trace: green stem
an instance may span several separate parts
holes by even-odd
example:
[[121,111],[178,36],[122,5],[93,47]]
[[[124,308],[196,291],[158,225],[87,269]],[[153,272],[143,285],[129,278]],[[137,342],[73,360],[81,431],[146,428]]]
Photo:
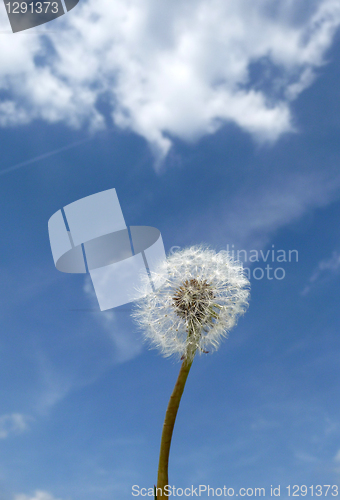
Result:
[[168,483],[168,467],[170,448],[173,431],[177,413],[188,375],[193,362],[194,354],[189,359],[185,358],[181,366],[177,381],[171,396],[167,409],[162,433],[158,471],[157,488],[157,497],[155,491],[155,497],[158,500],[168,498],[167,491],[163,489]]

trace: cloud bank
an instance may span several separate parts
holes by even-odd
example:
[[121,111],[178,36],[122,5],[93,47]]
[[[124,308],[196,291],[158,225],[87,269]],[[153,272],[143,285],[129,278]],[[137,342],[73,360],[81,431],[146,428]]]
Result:
[[[171,138],[176,137],[188,142],[214,132],[224,123],[233,122],[260,141],[275,140],[283,133],[295,130],[289,104],[314,80],[316,69],[325,62],[325,55],[340,24],[340,5],[338,0],[278,0],[274,3],[268,0],[249,1],[213,0],[168,1],[160,3],[155,0],[81,0],[78,6],[68,14],[44,26],[45,34],[1,34],[0,69],[0,126],[5,127],[28,123],[35,119],[42,119],[50,123],[62,122],[74,128],[86,125],[92,129],[105,127],[105,119],[101,110],[105,102],[116,125],[134,131],[146,139],[159,157],[165,156],[171,146]],[[0,13],[0,29],[8,29],[9,25],[4,8]]]

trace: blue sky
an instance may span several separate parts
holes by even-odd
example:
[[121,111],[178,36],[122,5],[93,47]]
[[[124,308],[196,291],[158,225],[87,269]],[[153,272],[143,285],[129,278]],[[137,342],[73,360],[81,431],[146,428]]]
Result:
[[[0,192],[1,261],[0,302],[0,500],[123,500],[132,498],[132,485],[149,488],[156,482],[160,439],[165,411],[180,365],[148,350],[130,316],[130,305],[101,313],[88,276],[59,273],[54,266],[47,231],[48,218],[62,207],[78,199],[115,187],[128,225],[150,225],[160,229],[166,250],[205,242],[217,250],[231,248],[249,251],[298,250],[298,260],[246,262],[251,274],[251,300],[249,310],[217,352],[195,359],[178,413],[171,450],[169,482],[179,488],[201,485],[255,488],[281,485],[281,498],[288,498],[286,485],[340,484],[339,324],[340,217],[340,40],[339,36],[340,8],[335,0],[301,1],[298,7],[290,1],[262,2],[250,9],[243,0],[235,4],[192,0],[185,7],[178,2],[166,2],[162,11],[155,1],[82,0],[70,13],[30,34],[9,34],[5,11],[0,11],[0,141],[1,145]],[[267,266],[284,268],[284,279],[254,279],[254,269]]]

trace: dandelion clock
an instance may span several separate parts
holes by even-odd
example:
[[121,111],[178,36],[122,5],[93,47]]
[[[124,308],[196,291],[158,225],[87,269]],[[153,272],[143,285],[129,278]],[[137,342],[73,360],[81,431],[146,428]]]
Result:
[[150,274],[155,291],[150,293],[150,282],[147,276],[144,284],[145,290],[139,290],[145,298],[138,300],[132,315],[143,332],[144,338],[152,348],[158,349],[166,357],[175,356],[182,362],[178,378],[169,402],[164,421],[161,443],[157,482],[155,489],[155,499],[160,500],[169,496],[168,475],[168,465],[172,434],[178,409],[188,375],[195,356],[204,353],[211,353],[219,347],[221,341],[236,324],[239,317],[246,312],[248,305],[250,284],[244,272],[242,263],[233,260],[226,251],[216,252],[204,246],[194,246],[174,253],[159,265],[157,271]]

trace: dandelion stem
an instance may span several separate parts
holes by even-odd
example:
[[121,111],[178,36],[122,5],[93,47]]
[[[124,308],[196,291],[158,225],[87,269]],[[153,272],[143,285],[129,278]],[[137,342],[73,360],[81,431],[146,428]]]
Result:
[[190,356],[185,358],[181,366],[177,381],[171,396],[169,402],[166,412],[162,433],[158,471],[157,488],[157,500],[168,498],[168,494],[164,488],[168,483],[168,467],[170,448],[173,431],[177,413],[186,382],[193,360],[194,356]]

